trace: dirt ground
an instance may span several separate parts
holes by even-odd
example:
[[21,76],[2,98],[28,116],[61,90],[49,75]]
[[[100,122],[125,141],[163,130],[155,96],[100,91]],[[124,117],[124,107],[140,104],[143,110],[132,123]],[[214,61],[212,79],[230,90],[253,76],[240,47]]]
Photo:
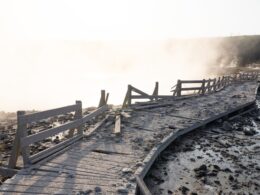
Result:
[[165,151],[153,166],[145,180],[153,195],[160,194],[192,194],[190,195],[202,194],[260,194],[260,133],[259,129],[260,125],[259,109],[258,111],[230,121],[218,121],[206,128],[197,130],[186,135],[175,142]]

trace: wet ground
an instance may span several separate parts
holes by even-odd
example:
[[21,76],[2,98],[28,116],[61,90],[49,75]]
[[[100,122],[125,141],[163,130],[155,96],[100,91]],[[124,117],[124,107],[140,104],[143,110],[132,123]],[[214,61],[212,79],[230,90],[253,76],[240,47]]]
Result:
[[160,157],[154,165],[145,180],[153,195],[160,194],[249,194],[260,194],[260,116],[259,118],[260,110],[232,120],[223,121],[221,120],[214,123],[204,129],[200,129],[190,133],[179,139],[166,150],[162,153]]

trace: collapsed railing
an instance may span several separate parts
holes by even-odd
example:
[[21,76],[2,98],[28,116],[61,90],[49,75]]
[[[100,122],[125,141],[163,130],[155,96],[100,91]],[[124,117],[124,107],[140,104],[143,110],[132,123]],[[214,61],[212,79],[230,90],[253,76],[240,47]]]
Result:
[[[27,167],[34,164],[44,162],[60,154],[69,148],[73,144],[77,141],[83,138],[83,124],[104,113],[109,109],[107,103],[109,94],[106,94],[105,90],[102,90],[98,108],[87,115],[83,115],[82,109],[82,105],[81,101],[76,101],[76,104],[64,107],[30,114],[26,114],[25,111],[17,111],[17,129],[15,137],[11,155],[9,161],[8,167],[0,167],[0,171],[1,175],[10,176],[14,175],[17,171],[16,166],[18,157],[20,153],[22,154],[24,167]],[[34,134],[29,134],[30,129],[27,128],[28,124],[30,124],[44,120],[53,117],[66,114],[71,112],[75,112],[73,120],[56,127],[44,130]],[[67,135],[67,139],[53,146],[32,155],[30,155],[30,145],[44,140],[48,138],[53,136],[66,131]],[[75,129],[77,131],[75,134]]]
[[[224,76],[212,79],[204,80],[206,79],[200,80],[178,80],[176,85],[172,87],[171,93],[172,91],[173,95],[160,95],[158,94],[159,88],[159,84],[157,81],[152,95],[150,95],[136,88],[131,85],[128,85],[128,87],[126,95],[122,107],[125,108],[132,105],[132,100],[137,99],[148,99],[151,101],[155,101],[159,99],[171,98],[173,99],[177,97],[189,96],[194,95],[203,95],[215,92],[220,90],[233,83],[245,81],[250,81],[257,80],[260,73],[256,72],[251,72],[249,73],[243,73],[233,74],[229,76]],[[183,86],[188,84],[188,87]],[[137,94],[134,95],[133,92]],[[185,92],[185,94],[182,93]],[[196,85],[195,87],[193,86]]]

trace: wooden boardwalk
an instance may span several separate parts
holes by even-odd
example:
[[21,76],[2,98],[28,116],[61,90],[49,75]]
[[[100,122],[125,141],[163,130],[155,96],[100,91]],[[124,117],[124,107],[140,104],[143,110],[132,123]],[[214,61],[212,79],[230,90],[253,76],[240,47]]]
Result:
[[154,108],[146,106],[148,104],[135,104],[130,108],[126,109],[121,112],[121,132],[119,135],[114,133],[114,125],[109,121],[94,132],[77,142],[69,149],[53,158],[39,164],[34,165],[26,169],[23,169],[10,179],[6,180],[4,184],[0,187],[1,194],[107,194],[135,194],[137,185],[135,175],[143,172],[149,162],[147,162],[147,156],[155,146],[162,144],[162,140],[171,134],[177,133],[188,127],[192,126],[229,111],[230,110],[255,101],[255,91],[257,87],[257,82],[244,82],[246,83],[233,84],[218,92],[207,95],[175,100],[161,100],[156,102]]

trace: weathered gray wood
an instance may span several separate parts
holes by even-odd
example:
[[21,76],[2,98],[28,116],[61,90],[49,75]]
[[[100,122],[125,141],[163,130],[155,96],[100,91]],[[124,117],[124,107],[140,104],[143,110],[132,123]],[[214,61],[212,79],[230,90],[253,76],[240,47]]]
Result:
[[181,80],[178,80],[177,83],[176,89],[176,93],[177,97],[180,97],[181,96],[182,84]]
[[27,136],[28,136],[27,126],[23,119],[22,120],[22,115],[23,117],[25,113],[26,112],[22,111],[16,116],[18,117],[17,120],[18,122],[17,127],[17,131],[19,131],[18,136],[19,134],[20,140],[20,145],[23,158],[23,160],[24,166],[28,164],[29,164],[30,148],[29,149],[28,145],[24,147],[22,147],[22,139],[26,137]]
[[158,94],[159,86],[159,82],[156,82],[154,90],[152,95],[155,96],[155,100],[158,100],[158,96],[157,98]]
[[108,110],[108,106],[106,105],[103,106],[97,109],[85,116],[83,116],[83,117],[80,121],[82,122],[80,123],[85,123],[95,117],[103,113]]
[[200,121],[204,121],[202,119],[194,118],[183,116],[170,114],[166,114],[166,116],[170,116],[173,117],[186,119],[191,120]]
[[[25,194],[29,193],[40,194],[51,194],[55,195],[68,194],[76,194],[80,191],[89,189],[94,188],[93,185],[88,185],[80,184],[82,185],[77,185],[73,188],[64,186],[64,183],[46,183],[45,186],[43,181],[43,184],[39,183],[37,183],[32,186],[30,184],[28,185],[22,184],[22,183],[18,185],[6,184],[5,183],[4,190],[6,192],[11,192],[14,194],[19,194],[17,193]],[[102,190],[105,194],[107,192],[110,194],[114,194],[115,192],[115,187],[113,187],[111,185],[110,189],[109,189],[104,186],[102,186]],[[0,192],[3,192],[2,188],[1,190],[0,188]],[[113,188],[114,188],[114,192],[113,193]]]
[[17,114],[17,128],[14,140],[12,149],[11,154],[8,165],[9,168],[15,168],[16,166],[17,161],[19,154],[21,150],[20,145],[20,134],[19,136],[20,130],[18,129],[22,127],[20,126],[21,122],[20,120],[21,120],[20,116],[25,114],[25,111],[18,111]]
[[157,96],[151,95],[147,98],[146,96],[132,95],[132,99],[150,99],[159,98],[157,99],[166,98],[173,98],[171,99],[176,98],[172,95],[159,95]]
[[72,105],[68,106],[55,109],[39,112],[31,114],[28,114],[21,116],[21,121],[22,119],[23,123],[28,123],[37,121],[51,117],[58,115],[65,114],[63,113],[73,112],[78,109],[78,106],[80,105]]
[[75,120],[67,123],[61,126],[60,126],[43,131],[36,134],[30,135],[26,137],[25,136],[21,138],[21,147],[23,148],[32,144],[36,142],[41,141],[47,138],[55,135],[66,130],[78,127],[81,123],[82,125],[82,121],[80,118],[79,120]]
[[163,104],[152,105],[138,106],[137,106],[132,109],[136,110],[139,110],[148,109],[162,107],[171,106],[174,104],[170,103],[161,103]]
[[217,82],[217,79],[215,78],[213,82],[213,90],[215,93],[217,86],[216,87]]
[[106,103],[106,95],[105,90],[101,90],[101,94],[100,101],[98,107],[101,107],[105,105]]
[[[26,185],[34,185],[34,183],[38,183],[39,186],[48,186],[48,184],[45,182],[49,182],[49,185],[51,185],[54,183],[58,183],[66,185],[66,188],[73,188],[75,184],[77,185],[81,184],[99,186],[110,186],[116,182],[120,182],[120,180],[111,180],[110,182],[108,178],[103,179],[95,177],[90,177],[90,179],[85,178],[71,177],[66,177],[66,175],[56,174],[56,178],[55,176],[46,174],[47,175],[32,175],[29,179],[29,176],[25,175],[19,175],[15,176],[15,180],[26,180]],[[7,184],[12,184],[13,182],[13,180],[8,180],[4,183]]]
[[114,134],[119,135],[121,132],[121,116],[120,115],[116,115],[115,122],[114,132],[112,133],[116,133]]
[[201,87],[190,87],[188,88],[183,88],[180,90],[184,91],[197,90],[201,90]]
[[105,104],[107,104],[108,103],[109,93],[106,94]]
[[147,187],[142,178],[141,179],[138,175],[134,178],[136,178],[136,181],[141,193],[139,194],[144,195],[152,195],[148,188]]
[[205,90],[205,82],[206,82],[204,78],[202,83],[201,90],[201,94],[204,95],[206,91]]
[[[33,165],[29,168],[34,168],[32,167],[37,166],[46,162],[62,154],[66,151],[72,148],[76,143],[77,142],[74,142],[72,143],[66,147],[61,149],[61,150],[58,151],[47,157],[46,157],[38,162],[37,163],[36,165]],[[71,139],[73,139],[72,137]]]
[[15,175],[16,173],[17,175],[18,170],[16,169],[9,168],[5,167],[0,167],[0,175],[7,177],[11,177]]
[[[74,118],[77,120],[82,118],[82,102],[80,101],[76,101],[76,105],[78,105],[78,107],[76,111],[75,110],[75,114]],[[81,135],[83,135],[83,126],[81,125],[80,124],[77,128],[77,133]],[[70,138],[73,137],[75,130],[76,129],[70,129],[69,132],[69,136]]]
[[124,99],[123,106],[121,107],[125,108],[130,105],[131,105],[131,99],[130,101],[131,95],[131,85],[128,85],[127,93],[126,94]]
[[[32,170],[34,171],[28,172],[19,172],[19,175],[14,176],[31,177],[39,177],[43,179],[53,178],[52,180],[56,178],[65,179],[67,179],[68,183],[70,183],[70,176],[69,178],[67,173],[56,172],[38,171]],[[78,180],[85,180],[86,183],[88,180],[95,179],[93,180],[97,179],[103,181],[109,181],[120,182],[120,180],[119,178],[109,177],[103,177],[99,175],[91,175],[87,176],[83,175],[79,175],[75,174],[73,178],[72,176],[71,179],[75,181],[75,182]]]
[[57,144],[57,145],[54,146],[50,148],[44,150],[38,153],[33,155],[30,157],[30,161],[31,163],[35,163],[51,155],[64,148],[65,148],[70,145],[74,143],[80,139],[81,139],[83,135],[78,135],[74,137]]
[[149,95],[146,93],[132,86],[131,89],[132,87],[132,91],[137,93],[143,96],[145,96],[149,98]]
[[202,80],[181,80],[181,83],[188,84],[197,83],[201,83],[204,81]]
[[83,136],[86,137],[90,135],[97,130],[108,120],[109,116],[107,115],[106,117],[99,122],[97,123],[95,127],[87,130]]

